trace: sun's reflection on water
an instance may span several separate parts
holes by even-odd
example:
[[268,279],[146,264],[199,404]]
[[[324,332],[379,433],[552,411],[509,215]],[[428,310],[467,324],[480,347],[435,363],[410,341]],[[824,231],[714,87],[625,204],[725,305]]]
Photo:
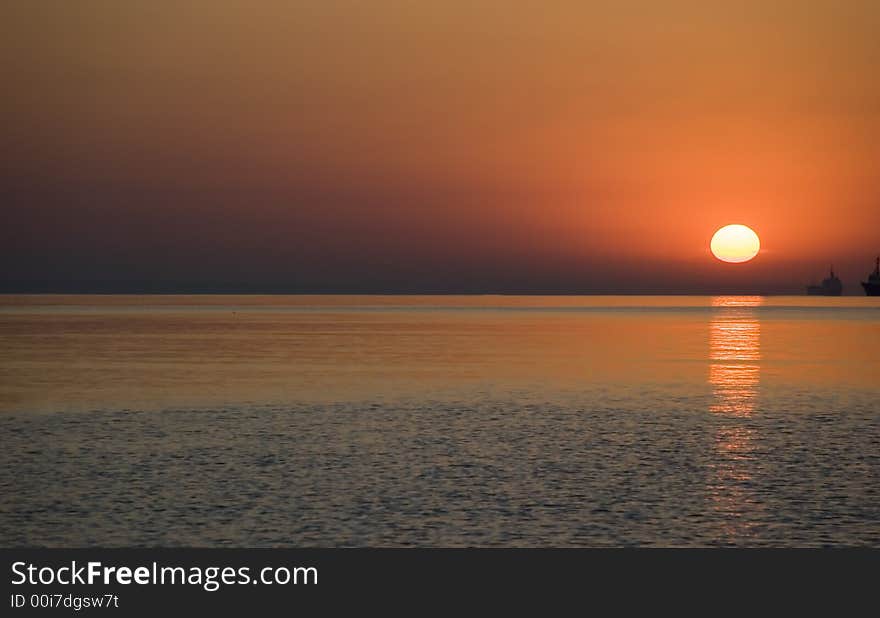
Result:
[[755,454],[754,431],[749,422],[755,411],[760,374],[760,321],[755,309],[763,303],[762,297],[716,297],[711,304],[715,310],[709,329],[709,381],[713,394],[710,410],[720,421],[715,430],[713,459],[707,487],[712,507],[725,523],[720,533],[720,541],[732,542],[750,535],[752,515],[757,506],[751,487]]

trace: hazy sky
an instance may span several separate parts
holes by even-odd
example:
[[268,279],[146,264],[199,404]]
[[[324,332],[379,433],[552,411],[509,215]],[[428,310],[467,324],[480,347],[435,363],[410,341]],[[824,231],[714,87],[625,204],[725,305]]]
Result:
[[[0,289],[112,290],[237,289],[291,291],[799,292],[833,261],[851,294],[880,251],[880,4],[876,0],[519,2],[155,0],[61,1],[6,0],[0,9],[0,70],[2,74]],[[712,259],[707,246],[714,230],[727,223],[746,223],[759,233],[764,249],[752,263],[725,265]]]

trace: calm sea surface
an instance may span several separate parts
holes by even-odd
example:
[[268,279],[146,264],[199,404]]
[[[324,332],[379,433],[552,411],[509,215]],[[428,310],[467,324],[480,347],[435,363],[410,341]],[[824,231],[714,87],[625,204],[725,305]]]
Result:
[[861,545],[880,546],[880,298],[730,297],[290,296],[0,296],[0,545],[89,546],[338,546]]

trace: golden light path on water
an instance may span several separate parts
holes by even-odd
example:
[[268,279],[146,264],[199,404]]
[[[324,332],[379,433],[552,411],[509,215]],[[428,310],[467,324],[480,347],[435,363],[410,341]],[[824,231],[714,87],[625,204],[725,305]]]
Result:
[[754,309],[763,304],[763,297],[714,297],[711,305],[717,310],[710,321],[709,338],[709,382],[714,393],[710,411],[724,419],[715,432],[714,450],[716,455],[707,487],[713,508],[725,523],[720,533],[723,538],[734,539],[749,536],[749,526],[744,520],[745,513],[752,513],[761,505],[750,492],[755,451],[754,445],[755,431],[749,422],[755,411],[761,367],[760,322]]

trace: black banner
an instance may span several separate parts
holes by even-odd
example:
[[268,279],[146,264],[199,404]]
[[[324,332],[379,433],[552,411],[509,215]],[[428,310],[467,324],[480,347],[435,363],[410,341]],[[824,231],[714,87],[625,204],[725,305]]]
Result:
[[20,549],[2,551],[5,615],[65,612],[126,615],[182,610],[274,613],[272,609],[323,611],[355,607],[363,610],[420,613],[428,610],[464,608],[476,600],[488,607],[548,609],[576,604],[588,613],[609,602],[617,609],[690,608],[707,610],[757,607],[772,602],[789,609],[799,606],[837,611],[851,604],[871,602],[879,558],[876,550],[594,550],[306,549],[302,550],[182,549],[92,549],[70,550]]

